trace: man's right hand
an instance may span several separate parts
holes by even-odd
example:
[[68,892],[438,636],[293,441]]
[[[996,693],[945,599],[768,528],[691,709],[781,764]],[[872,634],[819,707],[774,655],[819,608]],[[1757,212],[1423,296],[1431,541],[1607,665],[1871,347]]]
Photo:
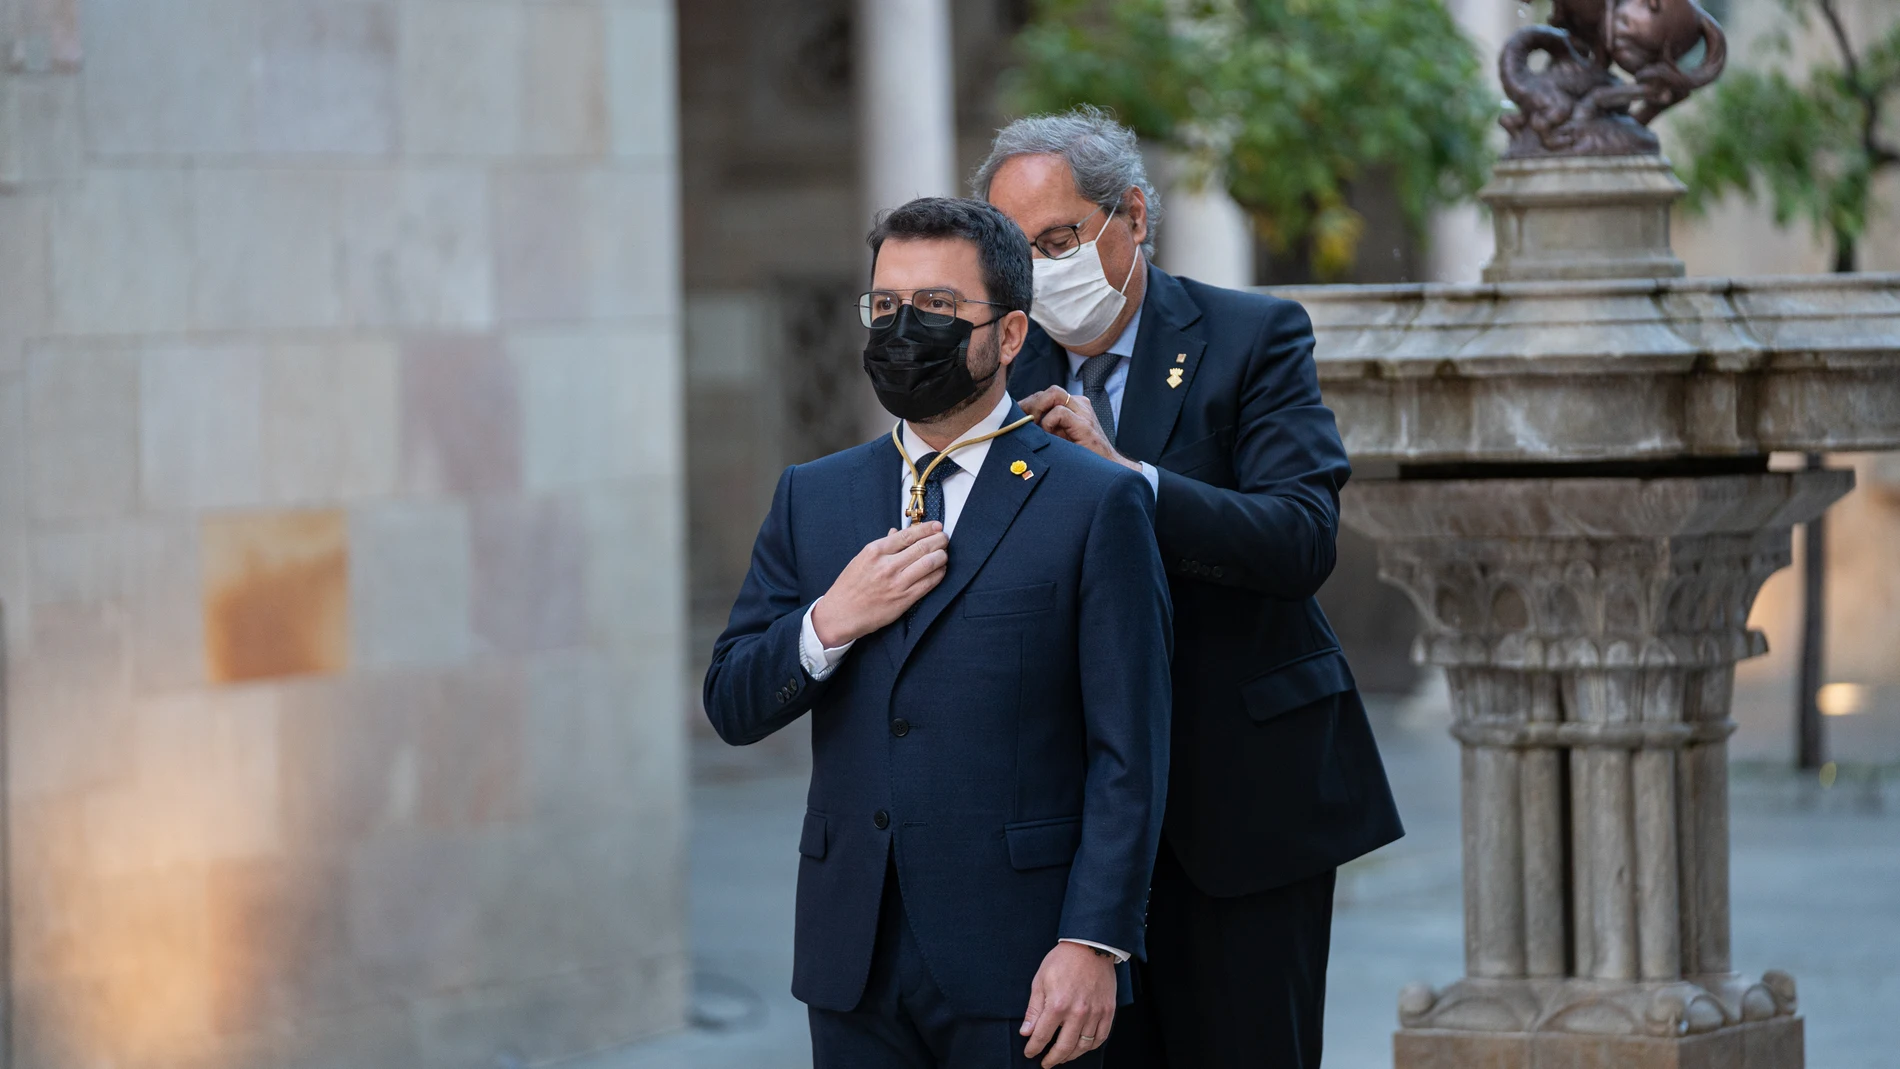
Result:
[[828,649],[846,645],[891,623],[937,585],[947,572],[949,542],[941,523],[927,522],[896,530],[868,544],[857,554],[813,609],[811,623],[821,643]]

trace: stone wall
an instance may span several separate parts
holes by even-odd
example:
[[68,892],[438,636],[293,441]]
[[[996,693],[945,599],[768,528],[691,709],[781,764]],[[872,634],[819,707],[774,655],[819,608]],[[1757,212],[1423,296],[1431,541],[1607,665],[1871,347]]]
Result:
[[672,3],[660,0],[0,0],[0,603],[5,611],[12,1059],[18,1067],[475,1065],[547,1060],[677,1025],[683,1008],[683,448]]

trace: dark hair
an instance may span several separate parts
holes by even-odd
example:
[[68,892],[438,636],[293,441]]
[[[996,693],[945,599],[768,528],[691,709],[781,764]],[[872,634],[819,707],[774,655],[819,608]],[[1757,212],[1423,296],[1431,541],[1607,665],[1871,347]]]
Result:
[[866,240],[874,254],[873,272],[877,254],[886,240],[962,239],[976,246],[982,279],[989,300],[1011,310],[1030,311],[1033,293],[1033,276],[1029,241],[1019,227],[999,210],[985,202],[958,198],[926,197],[913,200],[882,215]]

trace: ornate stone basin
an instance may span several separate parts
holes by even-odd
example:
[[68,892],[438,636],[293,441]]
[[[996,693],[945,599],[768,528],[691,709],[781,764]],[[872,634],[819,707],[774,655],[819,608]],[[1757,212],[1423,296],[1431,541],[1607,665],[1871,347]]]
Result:
[[1900,449],[1900,273],[1837,276],[1730,279],[1695,278],[1448,285],[1301,287],[1275,291],[1304,303],[1315,322],[1319,379],[1355,462],[1395,461],[1405,465],[1601,462],[1763,457],[1774,451],[1851,451]]

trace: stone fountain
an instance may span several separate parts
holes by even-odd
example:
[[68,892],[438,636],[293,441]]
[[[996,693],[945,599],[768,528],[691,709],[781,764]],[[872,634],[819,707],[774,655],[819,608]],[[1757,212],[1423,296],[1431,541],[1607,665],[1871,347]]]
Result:
[[[1770,453],[1900,449],[1900,274],[1763,279],[1689,279],[1669,248],[1669,207],[1683,190],[1646,127],[1650,118],[1718,75],[1725,51],[1715,22],[1689,2],[1558,3],[1551,25],[1522,29],[1505,50],[1500,74],[1518,109],[1504,120],[1513,145],[1482,197],[1493,208],[1498,252],[1481,285],[1310,288],[1297,293],[1316,321],[1321,384],[1360,471],[1343,500],[1345,522],[1378,542],[1382,577],[1410,594],[1425,621],[1414,656],[1447,672],[1461,751],[1466,975],[1442,988],[1418,984],[1401,993],[1394,1055],[1399,1068],[1799,1069],[1805,1056],[1794,979],[1782,972],[1742,973],[1730,957],[1727,743],[1734,664],[1766,650],[1746,618],[1763,580],[1790,562],[1791,532],[1852,488],[1851,471],[1770,471]],[[1688,73],[1674,65],[1699,42],[1704,60]],[[1525,58],[1539,49],[1551,57],[1539,72]]]

